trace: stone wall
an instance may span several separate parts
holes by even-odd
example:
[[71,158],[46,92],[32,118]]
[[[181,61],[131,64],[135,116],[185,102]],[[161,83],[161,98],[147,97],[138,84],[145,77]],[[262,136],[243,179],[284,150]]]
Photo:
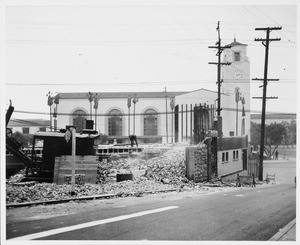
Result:
[[191,146],[186,148],[186,162],[187,176],[186,176],[189,180],[193,180],[195,182],[202,182],[207,181],[208,177],[208,173],[207,152],[207,146],[204,144],[197,144],[199,145]]

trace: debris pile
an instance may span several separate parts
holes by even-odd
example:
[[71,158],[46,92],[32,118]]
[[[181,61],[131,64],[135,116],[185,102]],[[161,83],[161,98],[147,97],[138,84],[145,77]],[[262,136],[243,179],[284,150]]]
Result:
[[[140,196],[144,193],[150,192],[155,193],[159,191],[174,189],[178,191],[187,191],[204,188],[217,187],[236,186],[236,182],[228,183],[223,183],[221,179],[214,177],[210,183],[189,181],[186,177],[185,146],[180,146],[174,145],[171,147],[159,147],[147,148],[143,153],[132,153],[130,157],[126,158],[116,154],[111,156],[108,160],[104,160],[98,164],[97,179],[97,184],[77,183],[75,189],[77,197],[107,194],[114,194],[119,196],[134,195]],[[13,176],[7,181],[6,194],[6,204],[16,203],[55,200],[67,199],[71,197],[70,191],[72,185],[60,185],[48,183],[43,183],[21,182],[25,175],[24,170]],[[206,162],[206,154],[204,154],[204,146],[196,146],[200,149],[194,156],[196,162]],[[133,175],[133,180],[129,180],[118,182],[116,180],[117,174],[127,174],[129,173]],[[203,174],[208,171],[200,164],[195,171]]]
[[185,156],[185,148],[181,147],[175,147],[169,150],[162,155],[151,159],[147,161],[147,169],[145,173],[145,178],[150,179],[163,182],[163,183],[167,184],[171,183],[176,185],[189,182],[185,176],[186,175]]
[[[132,173],[135,180],[143,181],[144,180],[153,180],[161,182],[165,184],[176,184],[187,183],[188,181],[185,176],[186,175],[185,158],[185,147],[174,147],[173,149],[163,148],[157,148],[147,148],[144,153],[138,154],[134,154],[130,157],[126,158],[123,158],[117,155],[113,155],[110,159],[102,161],[98,165],[98,183],[107,183],[116,180],[116,174],[121,174]],[[150,154],[152,157],[148,158]]]
[[[56,200],[67,199],[71,197],[70,190],[71,192],[71,185],[58,185],[50,183],[35,183],[35,185],[22,185],[22,186],[11,184],[7,184],[6,193],[6,204],[29,202],[43,201]],[[129,194],[136,195],[141,195],[145,192],[155,192],[163,190],[172,189],[172,186],[166,185],[153,181],[125,181],[121,182],[114,182],[103,184],[93,184],[75,185],[75,192],[77,197],[92,196],[104,194],[129,195]]]

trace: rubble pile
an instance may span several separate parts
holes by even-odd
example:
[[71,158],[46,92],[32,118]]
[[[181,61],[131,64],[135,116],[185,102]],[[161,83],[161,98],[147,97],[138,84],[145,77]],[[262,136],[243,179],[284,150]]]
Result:
[[[58,185],[50,183],[35,183],[35,185],[29,185],[31,186],[23,185],[22,186],[11,184],[7,184],[6,193],[6,204],[29,202],[43,201],[56,200],[67,199],[72,197],[70,193],[71,189],[71,185]],[[153,181],[144,180],[146,181],[132,181],[114,182],[103,184],[93,184],[75,185],[75,192],[77,197],[90,196],[105,194],[127,195],[129,194],[140,195],[145,192],[155,192],[163,190],[171,189],[174,187],[167,185]]]
[[179,185],[183,183],[187,183],[188,181],[186,177],[185,178],[186,173],[185,158],[185,147],[175,147],[169,150],[162,155],[158,157],[153,158],[147,161],[147,169],[145,173],[145,178],[160,181],[166,184],[170,184],[168,183]]
[[[112,155],[108,160],[104,160],[98,164],[97,179],[96,184],[81,183],[81,185],[76,184],[75,191],[77,197],[88,196],[92,196],[104,194],[114,194],[120,196],[133,195],[140,196],[144,193],[150,192],[155,193],[159,191],[174,189],[178,191],[189,191],[197,189],[206,189],[210,187],[217,187],[236,186],[236,182],[228,183],[223,183],[221,179],[214,177],[210,183],[190,181],[186,178],[186,161],[185,156],[186,146],[178,145],[174,145],[171,147],[157,147],[147,148],[143,153],[132,153],[130,157],[126,158],[117,154]],[[42,201],[67,199],[72,197],[70,193],[71,185],[60,185],[48,183],[37,183],[21,182],[25,175],[24,171],[11,177],[6,184],[6,204],[16,203]],[[208,171],[203,164],[206,160],[205,145],[197,145],[197,152],[193,153],[195,165],[196,174],[203,175]],[[133,175],[133,180],[129,180],[118,182],[116,180],[117,174],[125,174],[129,173]]]
[[112,157],[114,158],[108,160],[108,161],[104,160],[98,164],[97,177],[97,183],[106,183],[114,181],[116,181],[116,175],[119,174],[125,174],[132,173],[136,176],[134,177],[138,177],[142,176],[147,168],[147,164],[145,160],[138,158],[132,157],[134,158],[117,158],[117,156]]
[[174,184],[187,183],[188,181],[185,176],[186,175],[185,158],[185,147],[179,147],[169,148],[165,147],[161,148],[157,147],[148,147],[140,154],[133,154],[127,158],[123,158],[117,155],[112,155],[107,161],[105,160],[98,164],[98,183],[107,183],[116,180],[116,174],[132,173],[134,177],[134,180],[155,180],[167,184],[171,183]]

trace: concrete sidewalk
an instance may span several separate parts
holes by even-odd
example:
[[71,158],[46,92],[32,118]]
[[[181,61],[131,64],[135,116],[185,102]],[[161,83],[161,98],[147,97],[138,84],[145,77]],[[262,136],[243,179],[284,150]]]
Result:
[[271,241],[296,241],[296,218],[289,223],[283,228],[278,231],[273,237],[268,240]]

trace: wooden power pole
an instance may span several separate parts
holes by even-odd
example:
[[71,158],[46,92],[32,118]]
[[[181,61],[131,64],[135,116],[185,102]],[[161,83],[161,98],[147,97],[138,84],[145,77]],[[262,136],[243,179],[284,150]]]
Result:
[[217,65],[218,70],[217,71],[217,76],[218,94],[218,102],[217,106],[218,124],[218,136],[221,137],[222,135],[222,131],[220,127],[221,119],[221,115],[220,113],[222,109],[221,106],[221,82],[222,84],[221,77],[221,66],[224,65],[228,65],[232,64],[228,62],[224,63],[221,62],[221,55],[224,49],[229,48],[231,48],[231,45],[221,46],[220,29],[219,24],[219,20],[217,26],[216,30],[218,31],[218,41],[216,42],[216,46],[209,46],[209,48],[213,48],[217,49],[217,53],[216,56],[218,56],[218,62],[209,62],[209,64],[213,64]]
[[266,37],[265,39],[259,38],[255,38],[254,42],[255,41],[262,41],[262,43],[265,47],[265,56],[264,73],[264,77],[263,79],[259,79],[257,78],[252,80],[262,80],[263,82],[263,90],[262,107],[261,128],[260,149],[260,154],[259,173],[259,180],[263,182],[263,158],[264,148],[265,128],[265,120],[267,92],[267,85],[268,81],[276,81],[279,79],[268,79],[268,65],[269,47],[269,43],[272,41],[279,41],[282,39],[278,38],[270,39],[270,32],[273,30],[280,30],[283,28],[281,27],[267,27],[265,28],[255,28],[255,30],[261,30],[266,31]]

